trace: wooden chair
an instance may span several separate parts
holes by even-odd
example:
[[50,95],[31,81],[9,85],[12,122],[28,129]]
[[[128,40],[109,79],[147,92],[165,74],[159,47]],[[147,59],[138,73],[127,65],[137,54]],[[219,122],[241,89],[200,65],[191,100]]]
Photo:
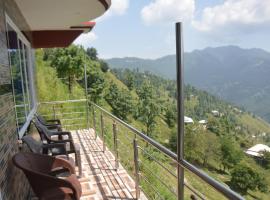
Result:
[[[76,177],[74,168],[70,164],[69,162],[63,159],[50,156],[32,153],[28,153],[18,153],[14,155],[12,159],[15,166],[22,170],[26,176],[34,192],[40,200],[64,200],[68,199],[79,200],[81,196],[82,192],[80,183]],[[51,174],[54,169],[59,167],[63,167],[69,170],[71,175],[65,178],[58,178]]]
[[[61,143],[65,143],[66,145],[66,150],[67,154],[75,153],[75,162],[78,167],[79,171],[79,176],[83,175],[82,174],[82,170],[80,153],[80,149],[79,145],[74,143],[70,132],[62,131],[57,132],[51,131],[45,126],[41,124],[38,120],[34,120],[36,121],[32,121],[36,127],[40,135],[41,140],[46,143],[49,144]],[[58,138],[59,139],[54,139],[53,136],[57,136]],[[63,136],[67,136],[68,137],[64,139]]]

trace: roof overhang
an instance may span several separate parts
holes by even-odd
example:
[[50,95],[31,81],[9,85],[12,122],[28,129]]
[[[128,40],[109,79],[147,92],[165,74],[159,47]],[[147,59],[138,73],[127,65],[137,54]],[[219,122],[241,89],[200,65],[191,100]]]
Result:
[[28,24],[30,28],[29,32],[31,32],[32,36],[32,44],[34,48],[62,47],[67,46],[73,42],[81,33],[91,30],[95,25],[90,21],[104,14],[111,4],[111,0],[15,0],[21,12]]

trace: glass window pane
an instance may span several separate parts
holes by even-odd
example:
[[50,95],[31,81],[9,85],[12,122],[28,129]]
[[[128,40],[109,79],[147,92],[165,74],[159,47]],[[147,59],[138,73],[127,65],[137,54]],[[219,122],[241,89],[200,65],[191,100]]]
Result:
[[28,84],[28,80],[26,70],[26,63],[25,54],[25,50],[24,46],[25,46],[19,38],[20,57],[21,63],[21,72],[22,72],[21,76],[23,87],[24,98],[24,102],[25,112],[27,116],[29,113],[29,99]]
[[13,85],[14,93],[16,113],[17,117],[18,129],[24,124],[26,120],[25,111],[24,99],[23,90],[23,81],[21,77],[22,75],[20,56],[20,52],[18,42],[18,37],[16,32],[8,25],[8,42],[9,46],[8,48],[10,59],[11,72],[12,72]]
[[31,76],[30,70],[29,55],[30,51],[29,46],[28,48],[25,44],[24,47],[25,57],[26,71],[26,75],[27,85],[28,95],[29,109],[30,111],[33,107],[33,104],[31,96],[32,95],[31,92],[30,78]]

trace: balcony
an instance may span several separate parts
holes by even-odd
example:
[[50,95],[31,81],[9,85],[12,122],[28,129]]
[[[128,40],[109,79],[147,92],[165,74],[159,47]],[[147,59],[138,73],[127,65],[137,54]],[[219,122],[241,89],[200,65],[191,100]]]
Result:
[[[226,186],[216,181],[203,172],[192,165],[185,160],[177,161],[177,155],[165,147],[161,145],[130,125],[119,119],[101,107],[84,99],[79,100],[75,100],[52,102],[43,102],[39,104],[38,111],[44,116],[48,118],[56,118],[61,120],[65,129],[71,131],[74,141],[79,144],[81,149],[82,169],[83,172],[80,180],[83,190],[83,195],[81,199],[181,199],[184,192],[184,199],[244,199],[232,191]],[[179,169],[184,169],[184,177],[180,176]],[[181,186],[183,186],[184,191],[179,192]],[[180,184],[183,180],[183,185]]]

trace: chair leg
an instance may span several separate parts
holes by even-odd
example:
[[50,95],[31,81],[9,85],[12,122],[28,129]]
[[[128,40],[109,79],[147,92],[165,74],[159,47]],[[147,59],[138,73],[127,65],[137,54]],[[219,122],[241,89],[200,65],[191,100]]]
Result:
[[80,178],[82,175],[82,166],[81,161],[80,150],[76,150],[75,153],[75,160],[77,167],[78,165],[79,173]]

